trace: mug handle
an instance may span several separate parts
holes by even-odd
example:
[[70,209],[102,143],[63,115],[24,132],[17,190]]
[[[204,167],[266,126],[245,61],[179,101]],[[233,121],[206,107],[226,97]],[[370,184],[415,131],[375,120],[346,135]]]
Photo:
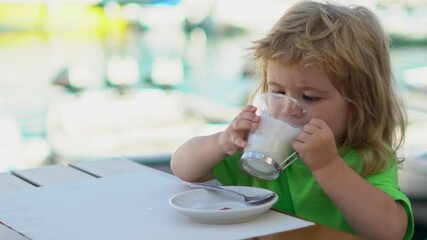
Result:
[[291,164],[295,161],[297,160],[298,156],[297,152],[294,151],[291,155],[290,155],[280,164],[278,169],[281,174],[284,169],[285,169]]

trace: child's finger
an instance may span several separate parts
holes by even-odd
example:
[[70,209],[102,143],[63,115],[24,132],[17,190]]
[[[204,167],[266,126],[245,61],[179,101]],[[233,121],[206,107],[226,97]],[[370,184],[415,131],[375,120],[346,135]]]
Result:
[[317,125],[316,125],[309,123],[310,124],[306,124],[303,128],[302,131],[308,134],[313,134],[320,129],[319,128]]
[[245,112],[240,114],[232,121],[231,126],[236,130],[248,130],[254,128],[255,128],[258,126],[260,119],[260,117],[252,113]]
[[255,113],[257,109],[255,106],[251,105],[246,105],[242,110],[242,112],[251,112]]
[[309,142],[310,138],[311,138],[312,134],[305,132],[299,132],[301,133],[297,135],[296,140],[301,143],[305,143]]
[[320,129],[327,128],[328,126],[323,120],[316,118],[312,118],[308,124],[314,125],[315,126],[319,128]]
[[247,143],[246,141],[241,138],[238,134],[234,133],[232,133],[231,135],[230,133],[231,140],[233,144],[242,148],[246,147]]

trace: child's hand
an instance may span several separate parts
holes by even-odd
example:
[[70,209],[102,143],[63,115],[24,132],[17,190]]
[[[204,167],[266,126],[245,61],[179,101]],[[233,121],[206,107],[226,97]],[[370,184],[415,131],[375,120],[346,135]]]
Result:
[[230,124],[225,131],[222,132],[219,137],[219,144],[225,153],[229,155],[233,154],[241,148],[247,147],[247,141],[246,141],[248,134],[251,129],[256,129],[259,125],[260,117],[255,114],[256,110],[256,107],[249,105],[243,108],[243,109]]
[[327,124],[322,120],[317,118],[313,118],[308,124],[306,124],[298,135],[296,140],[293,142],[293,146],[294,150],[298,153],[302,161],[309,167],[311,171],[317,170],[325,166],[333,159],[338,156],[338,153],[333,132]]

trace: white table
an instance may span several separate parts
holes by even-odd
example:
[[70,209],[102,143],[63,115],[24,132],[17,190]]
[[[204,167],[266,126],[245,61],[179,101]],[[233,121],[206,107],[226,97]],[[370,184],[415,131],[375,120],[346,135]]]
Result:
[[39,168],[0,174],[0,222],[0,239],[20,240],[37,239],[83,239],[190,239],[237,239],[257,237],[261,239],[319,239],[334,236],[338,239],[356,239],[356,237],[321,225],[315,224],[274,211],[270,211],[256,220],[240,224],[224,225],[214,225],[193,223],[169,207],[167,201],[173,194],[189,190],[188,185],[170,174],[153,169],[129,160],[115,158],[96,161],[73,163],[69,165],[50,165]]

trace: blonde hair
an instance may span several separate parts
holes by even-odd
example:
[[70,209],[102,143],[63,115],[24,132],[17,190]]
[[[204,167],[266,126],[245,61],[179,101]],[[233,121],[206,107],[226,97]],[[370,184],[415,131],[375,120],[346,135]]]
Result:
[[389,53],[389,41],[377,17],[367,8],[360,6],[346,6],[308,1],[301,1],[292,6],[277,22],[266,37],[256,42],[254,48],[255,58],[260,66],[261,83],[259,88],[263,92],[268,91],[266,80],[266,70],[269,60],[279,60],[285,64],[296,65],[303,63],[308,65],[313,64],[319,67],[329,78],[334,86],[344,97],[349,102],[348,121],[348,128],[342,139],[338,139],[338,145],[358,150],[363,155],[362,175],[372,174],[380,171],[388,166],[388,160],[404,143],[406,116],[397,92],[392,74]]

